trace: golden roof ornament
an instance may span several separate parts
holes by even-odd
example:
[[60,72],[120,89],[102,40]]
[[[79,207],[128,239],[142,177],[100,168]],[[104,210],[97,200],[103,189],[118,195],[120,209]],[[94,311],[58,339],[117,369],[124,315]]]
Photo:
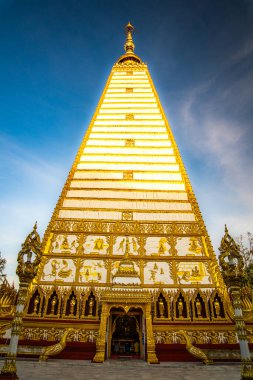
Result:
[[132,34],[133,36],[134,29],[133,25],[129,22],[128,23],[125,27],[126,41],[124,45],[124,48],[126,53],[120,57],[117,63],[121,63],[129,65],[133,65],[137,63],[141,63],[141,59],[134,53],[135,46],[134,44]]
[[129,21],[125,28],[125,32],[127,37],[126,38],[126,42],[124,46],[124,48],[126,52],[126,54],[130,54],[134,53],[134,49],[135,47],[132,36],[134,29],[134,28]]

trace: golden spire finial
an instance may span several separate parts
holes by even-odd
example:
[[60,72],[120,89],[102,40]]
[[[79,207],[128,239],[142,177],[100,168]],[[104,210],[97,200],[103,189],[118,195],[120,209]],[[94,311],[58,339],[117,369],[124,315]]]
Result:
[[135,46],[133,42],[132,36],[133,30],[134,32],[134,27],[132,26],[130,22],[129,21],[125,28],[125,32],[127,37],[126,38],[126,42],[124,46],[124,48],[126,52],[126,54],[133,54]]

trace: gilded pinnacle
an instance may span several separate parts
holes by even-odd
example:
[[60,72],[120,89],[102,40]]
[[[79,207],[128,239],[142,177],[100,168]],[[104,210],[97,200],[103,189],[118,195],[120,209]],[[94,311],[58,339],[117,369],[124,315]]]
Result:
[[132,26],[130,22],[129,21],[125,28],[125,32],[127,37],[126,38],[126,42],[124,46],[124,48],[126,52],[126,54],[132,54],[134,51],[135,46],[133,42],[132,36],[133,30],[134,32],[134,27]]

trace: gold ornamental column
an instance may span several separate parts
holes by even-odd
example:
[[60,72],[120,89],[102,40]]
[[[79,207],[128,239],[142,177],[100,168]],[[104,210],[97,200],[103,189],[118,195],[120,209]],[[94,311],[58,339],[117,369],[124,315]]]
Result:
[[147,346],[147,362],[151,364],[156,364],[159,362],[158,361],[155,350],[155,342],[153,334],[152,322],[151,313],[151,303],[147,303],[149,304],[146,304],[145,313],[146,326]]
[[12,323],[11,337],[8,351],[2,371],[1,369],[0,379],[18,379],[16,365],[16,360],[19,336],[22,328],[22,319],[29,286],[34,277],[36,276],[41,259],[41,245],[40,238],[37,232],[37,224],[35,224],[33,231],[28,235],[25,241],[22,245],[22,248],[18,255],[18,264],[16,272],[20,282],[16,309]]
[[105,353],[106,335],[107,319],[109,316],[109,308],[107,303],[103,303],[102,306],[101,318],[99,331],[98,336],[96,342],[96,353],[93,359],[93,362],[98,363],[104,362],[105,358]]
[[242,363],[241,380],[253,380],[253,365],[250,354],[244,318],[243,317],[243,312],[241,294],[241,289],[245,281],[245,276],[244,263],[238,246],[229,234],[226,225],[225,227],[225,234],[221,242],[220,249],[219,247],[220,253],[219,260],[222,271],[223,278],[225,283],[228,287],[234,311],[234,315],[236,331],[240,346],[241,361]]

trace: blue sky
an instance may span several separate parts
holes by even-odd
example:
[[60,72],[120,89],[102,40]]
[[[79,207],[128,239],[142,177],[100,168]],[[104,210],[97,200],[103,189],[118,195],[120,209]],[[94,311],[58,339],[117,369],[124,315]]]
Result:
[[6,271],[10,280],[15,278],[16,257],[22,243],[37,219],[39,232],[43,235],[82,138],[93,114],[112,66],[123,51],[125,24],[130,20],[136,28],[135,37],[136,53],[147,63],[162,103],[178,144],[216,252],[226,223],[232,235],[236,236],[253,230],[253,124],[253,0],[137,0],[133,1],[65,0],[0,0],[0,45],[1,51],[0,70],[1,96],[0,103],[0,249],[7,262]]

